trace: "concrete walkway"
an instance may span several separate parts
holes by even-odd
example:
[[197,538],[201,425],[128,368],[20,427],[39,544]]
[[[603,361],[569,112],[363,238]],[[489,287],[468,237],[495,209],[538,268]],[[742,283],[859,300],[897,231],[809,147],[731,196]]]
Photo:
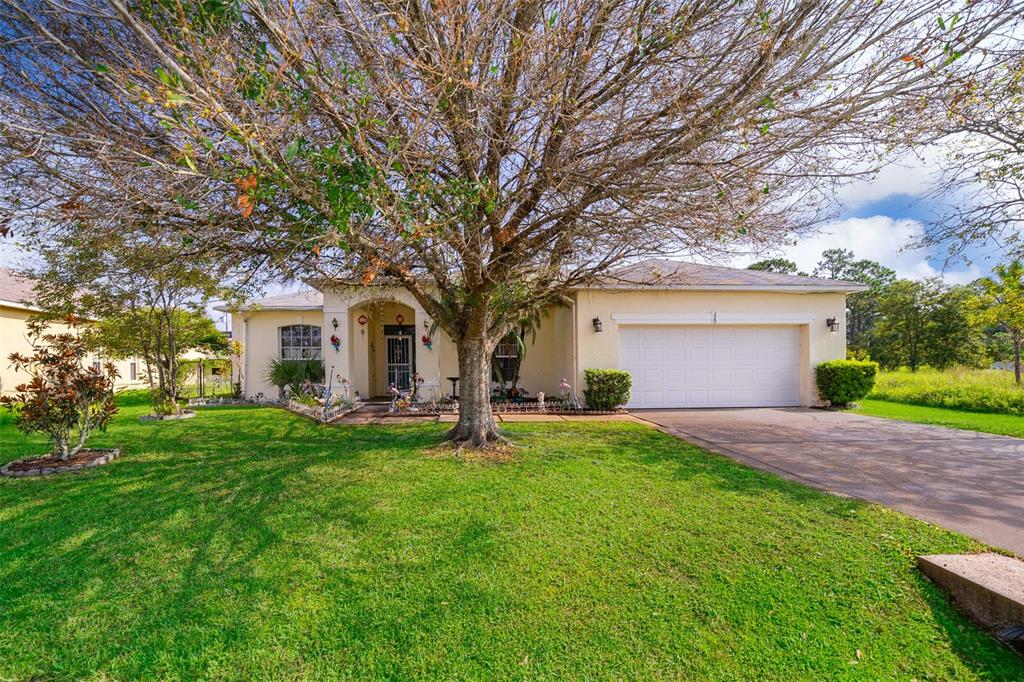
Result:
[[727,410],[637,410],[632,413],[666,432],[749,465],[818,488],[884,504],[917,517],[953,529],[1024,556],[1024,440],[968,431],[813,409],[779,408]]

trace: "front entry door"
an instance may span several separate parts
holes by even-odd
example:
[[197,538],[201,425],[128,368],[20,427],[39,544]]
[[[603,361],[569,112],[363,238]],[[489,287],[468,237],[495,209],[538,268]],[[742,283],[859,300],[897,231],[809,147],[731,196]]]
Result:
[[411,387],[412,365],[412,337],[407,335],[385,335],[387,383],[401,390],[407,390]]

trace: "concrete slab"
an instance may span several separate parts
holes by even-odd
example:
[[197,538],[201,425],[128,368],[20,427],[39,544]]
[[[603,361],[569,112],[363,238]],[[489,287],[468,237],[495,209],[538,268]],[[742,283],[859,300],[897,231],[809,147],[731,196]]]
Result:
[[566,421],[611,422],[617,421],[626,422],[643,422],[643,420],[639,419],[627,413],[621,414],[571,414],[563,415]]
[[410,424],[437,421],[437,415],[432,415],[404,416],[383,416],[373,423],[382,425],[397,424]]
[[1024,563],[1019,559],[993,553],[967,555],[928,555],[918,557],[918,566],[925,575],[949,592],[959,607],[980,624],[991,629],[1012,625],[1024,625]]
[[632,414],[657,426],[661,430],[754,467],[825,490],[874,501],[1024,555],[1024,440],[994,435],[823,410],[792,408],[720,410],[635,410]]
[[372,424],[377,422],[381,417],[377,415],[347,415],[331,423],[333,424],[346,424],[350,425],[355,424]]
[[542,414],[516,413],[505,413],[500,415],[502,422],[548,422],[565,421],[562,416],[558,415]]

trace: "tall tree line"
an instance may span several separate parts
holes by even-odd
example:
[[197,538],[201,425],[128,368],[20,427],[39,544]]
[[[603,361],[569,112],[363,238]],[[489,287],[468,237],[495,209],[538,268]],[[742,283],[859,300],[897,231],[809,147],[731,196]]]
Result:
[[[875,261],[856,258],[852,250],[830,249],[824,252],[813,271],[814,276],[862,283],[869,289],[847,297],[846,334],[849,354],[874,359],[885,369],[904,367],[914,370],[926,366],[942,369],[958,366],[983,367],[999,361],[1013,362],[1020,384],[1021,364],[1020,356],[1024,338],[1024,267],[1019,261],[994,267],[993,276],[965,285],[950,285],[937,278],[917,280],[896,278],[896,272]],[[801,274],[794,262],[775,257],[752,264],[749,268],[790,274]]]

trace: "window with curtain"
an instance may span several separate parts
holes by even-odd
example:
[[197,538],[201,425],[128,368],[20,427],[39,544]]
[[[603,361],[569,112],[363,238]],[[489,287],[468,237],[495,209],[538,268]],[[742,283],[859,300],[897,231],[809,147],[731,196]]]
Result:
[[321,327],[313,325],[288,325],[279,328],[280,340],[280,359],[285,360],[322,359],[321,336]]

